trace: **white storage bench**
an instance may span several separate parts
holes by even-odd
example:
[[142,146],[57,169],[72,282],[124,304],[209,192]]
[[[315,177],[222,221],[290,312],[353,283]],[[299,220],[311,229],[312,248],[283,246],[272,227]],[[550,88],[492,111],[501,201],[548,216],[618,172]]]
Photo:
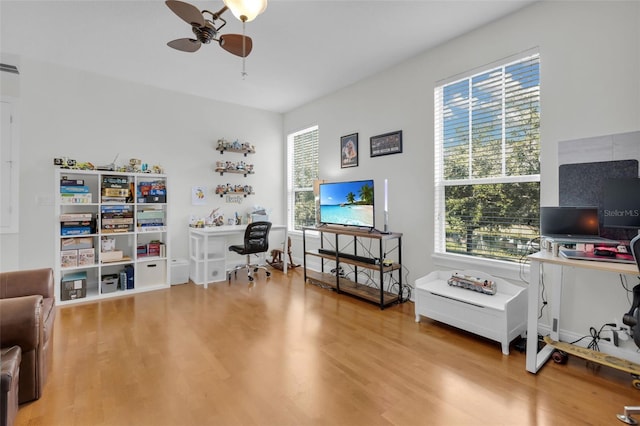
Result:
[[424,316],[453,326],[501,343],[503,354],[509,355],[509,343],[519,335],[524,335],[527,328],[527,289],[478,271],[455,271],[462,274],[494,281],[497,286],[497,292],[494,296],[450,285],[446,282],[452,275],[454,271],[435,271],[415,281],[415,310],[416,322],[420,322],[420,316]]

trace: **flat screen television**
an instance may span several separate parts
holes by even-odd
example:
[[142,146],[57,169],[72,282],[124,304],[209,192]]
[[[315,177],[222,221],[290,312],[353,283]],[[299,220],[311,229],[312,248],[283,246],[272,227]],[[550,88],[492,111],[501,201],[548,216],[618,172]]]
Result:
[[640,178],[618,178],[616,179],[607,179],[603,185],[603,225],[606,227],[619,228],[636,228],[640,229]]
[[319,219],[321,224],[353,226],[362,227],[375,228],[374,195],[374,180],[360,180],[358,181],[351,181],[327,183],[321,183],[319,187],[320,210]]

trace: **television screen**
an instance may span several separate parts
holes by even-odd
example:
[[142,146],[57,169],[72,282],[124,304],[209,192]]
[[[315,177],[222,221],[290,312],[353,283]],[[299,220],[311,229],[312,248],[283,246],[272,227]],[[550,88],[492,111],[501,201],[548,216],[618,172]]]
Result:
[[324,224],[329,224],[366,227],[374,228],[374,180],[362,180],[360,181],[337,182],[331,183],[322,183],[319,187],[320,209],[320,222]]
[[603,185],[603,225],[606,227],[621,228],[640,228],[640,178],[620,178],[606,180]]

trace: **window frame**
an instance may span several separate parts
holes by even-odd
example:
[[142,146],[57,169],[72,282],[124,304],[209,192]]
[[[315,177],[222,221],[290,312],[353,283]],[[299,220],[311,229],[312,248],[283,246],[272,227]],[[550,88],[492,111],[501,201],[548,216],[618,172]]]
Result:
[[[302,229],[295,229],[295,206],[296,194],[300,192],[314,192],[313,185],[306,187],[295,187],[295,172],[294,168],[295,150],[295,137],[313,132],[317,132],[316,143],[319,158],[319,125],[312,125],[303,129],[289,133],[287,136],[287,192],[286,197],[287,201],[287,229],[290,234],[302,234]],[[319,159],[315,165],[315,176],[316,180],[318,178],[319,168]],[[318,212],[314,210],[314,217]]]
[[[537,94],[537,112],[540,113],[540,55],[536,48],[528,51],[458,75],[436,83],[434,91],[434,217],[434,258],[441,260],[448,258],[457,261],[464,260],[471,264],[489,261],[504,265],[513,264],[516,260],[497,259],[479,254],[471,254],[452,252],[447,252],[446,228],[445,193],[446,187],[462,185],[479,185],[507,183],[537,182],[539,192],[540,174],[507,175],[505,167],[506,162],[505,147],[506,138],[505,119],[505,102],[507,93],[504,89],[506,73],[505,69],[512,65],[532,60],[536,61],[538,75],[536,84]],[[474,177],[471,169],[473,134],[471,130],[473,122],[473,96],[472,84],[474,77],[493,72],[501,68],[502,93],[500,99],[502,103],[500,115],[502,119],[501,130],[501,140],[502,146],[500,155],[502,163],[500,176],[484,177]],[[445,131],[445,109],[443,92],[445,87],[468,80],[470,86],[469,97],[468,121],[469,131],[468,137],[469,149],[469,173],[466,178],[447,180],[444,175],[445,171],[445,161],[444,156],[446,140]],[[537,140],[539,154],[540,140],[539,130],[540,122],[538,115]]]

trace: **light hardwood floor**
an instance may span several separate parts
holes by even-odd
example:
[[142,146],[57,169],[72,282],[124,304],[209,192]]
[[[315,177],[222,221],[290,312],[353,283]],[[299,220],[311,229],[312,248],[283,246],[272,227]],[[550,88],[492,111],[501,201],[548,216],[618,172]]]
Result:
[[270,281],[262,276],[249,285],[244,277],[228,286],[226,282],[210,285],[208,289],[188,283],[165,290],[97,302],[58,308],[55,328],[52,369],[40,400],[21,406],[15,425],[368,425],[622,425],[615,417],[627,405],[639,405],[640,391],[633,389],[628,375],[603,367],[597,371],[587,368],[584,361],[571,357],[568,365],[547,364],[536,376],[525,371],[525,355],[512,348],[510,356],[502,356],[500,345],[427,319],[416,324],[411,301],[385,309],[302,282],[302,271],[300,267],[286,275],[274,270]]

